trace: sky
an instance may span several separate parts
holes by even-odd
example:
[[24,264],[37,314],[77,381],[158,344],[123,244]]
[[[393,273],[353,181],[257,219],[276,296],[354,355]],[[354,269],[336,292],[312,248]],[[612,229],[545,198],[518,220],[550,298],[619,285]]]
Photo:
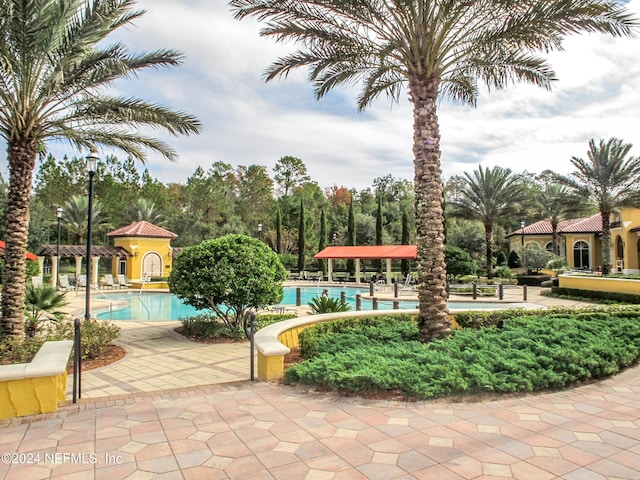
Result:
[[[271,175],[278,159],[289,154],[302,159],[312,179],[324,188],[335,185],[359,189],[371,187],[374,178],[389,175],[399,179],[413,180],[412,137],[412,113],[405,89],[397,105],[383,96],[362,114],[356,111],[357,88],[338,89],[316,102],[305,70],[265,84],[261,75],[273,60],[294,50],[294,45],[276,45],[273,40],[259,36],[260,25],[251,19],[235,20],[225,0],[139,0],[137,5],[148,13],[114,37],[124,42],[132,52],[168,48],[184,52],[184,64],[177,68],[150,70],[133,79],[114,85],[120,94],[137,96],[197,116],[204,126],[200,136],[180,137],[154,133],[177,149],[179,159],[175,164],[150,154],[147,166],[152,176],[164,182],[185,182],[199,165],[206,170],[217,160],[234,166],[256,164],[266,166]],[[443,176],[460,175],[482,167],[500,166],[518,172],[538,173],[547,168],[564,175],[572,172],[571,156],[586,158],[589,140],[616,137],[635,145],[630,154],[640,156],[640,39],[612,38],[594,34],[567,38],[563,51],[548,55],[559,80],[550,91],[523,84],[516,84],[503,91],[482,92],[476,108],[445,102],[439,104]],[[85,155],[66,144],[48,146],[55,157]],[[626,6],[640,19],[640,0],[633,0]],[[113,153],[121,157],[123,153],[103,151],[103,155]],[[6,178],[6,160],[1,169]]]

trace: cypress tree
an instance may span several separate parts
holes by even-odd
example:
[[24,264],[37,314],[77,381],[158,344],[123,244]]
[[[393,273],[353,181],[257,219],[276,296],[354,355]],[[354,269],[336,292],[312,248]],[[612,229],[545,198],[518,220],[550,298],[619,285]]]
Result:
[[282,254],[282,215],[281,211],[279,207],[277,207],[276,212],[276,251],[278,254]]
[[[352,246],[356,246],[356,235],[355,220],[353,199],[352,197],[350,204],[348,215],[347,245]],[[351,276],[355,275],[355,259],[347,259],[347,269]]]
[[302,199],[300,203],[299,221],[298,236],[298,271],[301,272],[305,269],[305,234],[306,236],[305,227],[305,219],[304,204]]
[[[327,232],[325,212],[323,207],[321,210],[320,222],[319,247],[319,251],[324,250],[327,246]],[[323,274],[326,274],[326,265],[324,259],[318,259],[318,270],[323,272]]]

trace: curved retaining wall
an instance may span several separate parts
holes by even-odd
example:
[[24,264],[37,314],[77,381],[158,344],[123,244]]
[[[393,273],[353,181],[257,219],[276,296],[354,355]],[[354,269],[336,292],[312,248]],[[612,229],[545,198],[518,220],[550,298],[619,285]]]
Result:
[[613,292],[640,295],[640,280],[613,278],[598,276],[576,275],[559,275],[559,287],[563,288],[596,291]]
[[256,348],[258,352],[258,379],[266,381],[281,379],[284,374],[284,356],[289,353],[291,349],[299,346],[298,334],[305,329],[315,324],[345,318],[349,318],[382,315],[418,314],[418,309],[413,310],[363,311],[333,313],[316,315],[310,315],[287,320],[270,325],[256,332],[254,339]]

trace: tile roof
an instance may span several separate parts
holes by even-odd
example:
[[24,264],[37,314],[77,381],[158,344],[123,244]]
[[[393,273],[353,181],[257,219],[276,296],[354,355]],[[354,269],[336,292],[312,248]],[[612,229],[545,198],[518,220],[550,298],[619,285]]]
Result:
[[139,221],[127,226],[120,228],[108,233],[107,236],[112,237],[137,237],[160,238],[168,238],[172,239],[177,238],[176,234],[146,221]]
[[[559,223],[557,233],[599,233],[603,230],[600,212],[589,217],[564,220]],[[508,237],[519,235],[550,235],[552,234],[552,227],[550,222],[546,220],[541,220],[525,227],[517,230],[505,236]]]

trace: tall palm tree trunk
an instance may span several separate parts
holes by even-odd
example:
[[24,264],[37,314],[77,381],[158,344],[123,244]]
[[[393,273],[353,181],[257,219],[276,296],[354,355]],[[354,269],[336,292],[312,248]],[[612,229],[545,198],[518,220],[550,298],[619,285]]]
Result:
[[27,247],[28,232],[30,215],[29,202],[32,189],[33,172],[35,168],[37,153],[36,146],[28,143],[10,141],[8,145],[8,157],[11,169],[9,188],[9,195],[5,220],[5,238],[6,244],[2,294],[2,310],[1,330],[5,335],[24,337],[25,284],[26,266],[25,255]]
[[450,322],[447,311],[446,270],[444,251],[444,231],[442,203],[443,199],[443,189],[441,177],[439,140],[440,140],[437,109],[438,78],[433,77],[427,80],[417,77],[410,77],[409,82],[410,99],[413,105],[414,125],[414,140],[413,144],[415,177],[415,212],[416,216],[418,296],[420,301],[419,326],[422,340],[426,341],[447,336],[450,332]]
[[611,211],[601,211],[602,227],[602,275],[608,275],[611,271],[611,240],[610,223]]
[[492,278],[492,266],[493,234],[493,226],[490,222],[484,225],[485,231],[486,256],[486,266],[487,276],[489,279]]

